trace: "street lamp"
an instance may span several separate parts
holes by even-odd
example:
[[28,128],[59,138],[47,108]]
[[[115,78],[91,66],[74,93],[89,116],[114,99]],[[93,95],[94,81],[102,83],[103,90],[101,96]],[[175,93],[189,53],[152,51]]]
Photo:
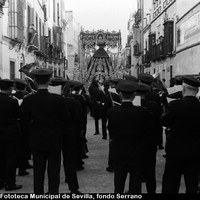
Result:
[[5,4],[6,0],[0,0],[0,16],[3,15],[3,7]]

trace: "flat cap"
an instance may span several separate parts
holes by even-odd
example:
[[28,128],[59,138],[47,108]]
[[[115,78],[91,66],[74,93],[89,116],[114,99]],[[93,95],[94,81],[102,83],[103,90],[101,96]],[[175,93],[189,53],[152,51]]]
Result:
[[114,78],[109,81],[112,83],[119,84],[117,83],[123,79],[118,78]]
[[200,81],[198,79],[191,75],[186,75],[181,78],[183,78],[183,82],[191,86],[196,87],[200,87]]
[[83,85],[84,84],[78,81],[72,80],[66,80],[65,86],[66,85],[70,86],[73,87],[71,86],[75,87],[79,87]]
[[152,75],[144,73],[141,74],[140,73],[138,77],[141,82],[146,84],[150,84],[154,81],[154,77]]
[[103,83],[104,86],[109,86],[110,85],[110,81],[109,80],[105,80]]
[[14,79],[15,83],[16,84],[21,85],[25,85],[26,87],[27,83],[25,80],[24,80],[17,78]]
[[142,83],[138,83],[138,85],[137,92],[142,93],[146,92],[150,90],[150,86],[146,84]]
[[14,82],[14,81],[7,79],[0,79],[0,88],[3,89],[7,89],[12,86],[13,86]]
[[133,82],[138,82],[139,81],[138,78],[134,77],[136,76],[128,75],[124,75],[124,79],[126,80],[135,81]]
[[117,89],[122,92],[127,93],[132,93],[136,91],[138,87],[138,83],[132,81],[126,80],[120,80],[118,84],[117,85]]
[[51,81],[50,85],[55,86],[61,85],[64,86],[67,81],[68,80],[62,77],[55,77],[51,79]]
[[40,69],[36,69],[32,71],[31,70],[31,74],[35,76],[51,76],[53,72],[52,70],[44,68],[38,68]]

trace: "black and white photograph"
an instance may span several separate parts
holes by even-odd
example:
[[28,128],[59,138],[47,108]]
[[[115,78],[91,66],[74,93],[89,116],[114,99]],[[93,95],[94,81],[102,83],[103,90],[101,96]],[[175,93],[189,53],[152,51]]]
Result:
[[200,43],[200,0],[0,0],[0,199],[18,199],[22,198],[41,199],[141,199],[147,195],[157,195],[162,198],[166,194],[200,194]]

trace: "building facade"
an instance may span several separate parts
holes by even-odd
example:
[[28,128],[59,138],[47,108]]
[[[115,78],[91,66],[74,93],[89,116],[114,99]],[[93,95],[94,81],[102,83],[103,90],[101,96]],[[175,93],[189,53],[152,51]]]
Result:
[[198,0],[151,0],[153,1],[138,0],[138,7],[135,16],[135,23],[133,26],[133,38],[132,42],[133,44],[131,62],[134,67],[131,74],[136,75],[145,72],[154,75],[159,74],[161,79],[165,79],[168,87],[171,78],[177,75],[190,74],[199,74],[200,70],[200,61],[198,57],[200,52],[200,31],[199,27],[200,21],[200,1]]
[[66,16],[68,24],[67,38],[68,38],[67,42],[68,56],[68,76],[71,78],[75,78],[76,80],[76,74],[79,70],[78,69],[80,65],[80,54],[79,56],[80,50],[80,42],[79,37],[81,30],[81,25],[77,22],[76,21],[73,15],[73,11],[66,11]]
[[31,63],[37,63],[38,67],[42,67],[51,68],[54,72],[54,76],[65,76],[66,65],[67,61],[67,53],[66,42],[63,41],[67,39],[65,36],[67,29],[66,30],[67,22],[64,15],[65,11],[65,5],[63,0],[49,0],[45,1],[41,0],[36,1],[34,0],[10,0],[6,2],[4,10],[3,9],[4,14],[1,19],[1,34],[0,41],[1,39],[0,54],[2,58],[0,61],[0,77],[13,79],[16,78],[23,78],[23,74],[20,74],[19,69],[25,65]]
[[[175,59],[174,64],[176,67],[174,69],[174,73],[175,75],[184,74],[199,74],[200,72],[200,57],[199,59],[200,51],[200,1],[194,0],[193,1],[177,0],[177,7],[181,9],[177,9],[177,13],[179,17],[179,18],[176,24],[176,55]],[[185,9],[186,6],[189,9]]]

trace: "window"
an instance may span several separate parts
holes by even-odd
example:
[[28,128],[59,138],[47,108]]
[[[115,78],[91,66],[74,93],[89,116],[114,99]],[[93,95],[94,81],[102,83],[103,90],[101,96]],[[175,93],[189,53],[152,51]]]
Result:
[[36,30],[38,34],[38,14],[36,12]]
[[51,38],[51,29],[49,27],[48,31],[49,35],[48,33],[49,37],[49,43],[52,43]]
[[51,0],[49,0],[48,3],[48,11],[49,19],[51,17],[50,12],[51,14],[50,10],[50,7],[51,3],[50,5]]
[[23,41],[23,40],[24,32],[23,34],[24,28],[24,1],[22,0],[14,1],[16,0],[10,0],[9,3],[9,24],[9,34],[10,38],[20,40],[18,41]]
[[15,62],[14,61],[10,61],[10,79],[13,80],[15,79]]
[[[24,79],[25,78],[25,74],[22,72],[20,72],[20,79]],[[23,63],[20,63],[20,68],[24,67],[23,66]]]
[[57,3],[57,21],[58,27],[60,25],[59,20],[60,20],[59,7],[59,3]]
[[42,36],[42,23],[40,18],[39,21],[39,35]]
[[57,69],[54,69],[54,77],[57,76]]
[[181,30],[179,28],[177,31],[177,44],[180,44],[181,40]]
[[56,8],[55,0],[53,0],[53,21],[56,22],[55,10]]
[[27,25],[28,28],[31,24],[31,7],[29,6],[27,6],[27,23],[28,27]]
[[170,80],[173,76],[173,65],[170,65]]

